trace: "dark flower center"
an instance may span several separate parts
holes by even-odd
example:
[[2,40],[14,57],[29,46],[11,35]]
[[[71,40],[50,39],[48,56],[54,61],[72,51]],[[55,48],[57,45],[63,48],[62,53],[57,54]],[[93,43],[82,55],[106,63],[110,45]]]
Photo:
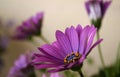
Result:
[[68,63],[66,64],[72,63],[80,59],[82,55],[80,54],[79,53],[79,52],[74,53],[76,52],[72,52],[72,53],[67,55],[64,59],[64,63]]

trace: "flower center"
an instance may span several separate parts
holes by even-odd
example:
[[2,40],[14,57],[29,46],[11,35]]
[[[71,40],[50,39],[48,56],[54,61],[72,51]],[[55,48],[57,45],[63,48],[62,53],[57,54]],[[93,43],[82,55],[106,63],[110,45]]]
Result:
[[67,55],[64,59],[64,63],[68,63],[66,64],[72,63],[78,60],[79,60],[82,55],[80,54],[79,53],[79,52],[74,53],[76,52],[72,52],[72,53]]

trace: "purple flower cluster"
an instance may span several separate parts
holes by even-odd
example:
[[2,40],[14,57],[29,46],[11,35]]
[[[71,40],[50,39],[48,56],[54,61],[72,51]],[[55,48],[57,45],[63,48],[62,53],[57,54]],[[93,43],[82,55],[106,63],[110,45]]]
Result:
[[13,37],[13,38],[18,39],[31,39],[32,37],[32,36],[36,35],[40,35],[41,34],[41,30],[43,18],[43,12],[39,12],[41,13],[37,13],[36,16],[34,16],[23,22],[22,25],[17,28],[14,36]]
[[32,62],[32,63],[35,67],[35,68],[40,69],[51,68],[47,71],[51,72],[55,72],[62,71],[68,69],[73,69],[82,65],[83,61],[85,60],[87,56],[91,51],[91,50],[99,44],[102,40],[103,39],[100,39],[93,44],[93,40],[96,33],[96,29],[97,30],[94,26],[87,26],[84,28],[81,27],[81,25],[78,25],[76,28],[72,26],[70,28],[66,28],[65,33],[62,32],[58,30],[56,32],[56,38],[57,40],[50,45],[51,44],[46,44],[42,46],[39,48],[40,52],[39,54],[35,53],[33,56],[34,58]]

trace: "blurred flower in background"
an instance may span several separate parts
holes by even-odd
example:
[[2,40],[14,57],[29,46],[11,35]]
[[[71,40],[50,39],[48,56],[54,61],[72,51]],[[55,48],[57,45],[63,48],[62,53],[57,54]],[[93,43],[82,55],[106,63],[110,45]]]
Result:
[[7,77],[35,77],[34,70],[34,68],[31,64],[30,66],[31,60],[31,55],[29,54],[23,54],[19,57],[20,58],[16,60],[13,67],[11,68]]
[[[51,44],[52,45],[46,44],[44,45],[39,48],[40,52],[41,52],[40,54],[36,54],[36,52],[33,56],[34,58],[32,62],[33,62],[33,64],[37,69],[52,68],[54,69],[50,69],[49,72],[55,72],[62,71],[67,69],[71,69],[75,71],[79,70],[80,70],[80,68],[84,60],[94,47],[95,47],[103,40],[101,39],[100,39],[93,44],[92,45],[94,37],[96,33],[96,29],[97,30],[94,26],[86,26],[86,27],[82,29],[82,28],[79,24],[75,29],[72,25],[70,28],[66,28],[65,33],[62,32],[58,30],[57,32],[56,30],[56,37],[57,41]],[[77,67],[77,70],[76,69]]]
[[[52,73],[51,72],[50,77],[64,77],[62,76],[57,73]],[[42,77],[47,77],[44,73]]]
[[2,54],[6,49],[8,45],[8,38],[6,36],[0,35],[0,54]]
[[35,36],[40,36],[41,34],[41,30],[43,18],[43,14],[45,13],[41,12],[39,13],[38,13],[34,16],[23,22],[21,26],[17,27],[17,28],[13,37],[14,39],[18,39],[22,40],[27,39],[31,39],[33,35],[34,36],[37,35]]
[[0,58],[0,73],[3,68],[4,64],[3,59]]
[[101,25],[102,20],[111,2],[111,0],[88,0],[87,2],[86,0],[85,6],[88,14],[91,20],[91,23],[95,25],[93,26],[95,26],[99,29]]
[[2,71],[5,65],[5,64],[4,60],[2,56],[4,55],[6,50],[7,50],[9,44],[10,38],[10,32],[11,28],[9,28],[13,25],[13,21],[11,20],[7,20],[5,23],[1,18],[0,21],[0,71]]

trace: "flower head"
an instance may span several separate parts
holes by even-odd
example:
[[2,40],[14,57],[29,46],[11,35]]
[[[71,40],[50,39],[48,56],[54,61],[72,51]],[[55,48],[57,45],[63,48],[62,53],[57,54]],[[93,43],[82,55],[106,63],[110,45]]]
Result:
[[[63,77],[61,76],[57,73],[52,73],[51,72],[50,77]],[[42,77],[47,77],[44,73]]]
[[33,56],[34,58],[32,62],[34,66],[38,69],[51,68],[49,71],[50,72],[55,72],[64,70],[68,69],[72,69],[76,67],[81,66],[81,65],[86,58],[87,56],[94,47],[99,44],[102,40],[103,39],[101,39],[97,41],[93,44],[92,45],[94,37],[96,33],[96,29],[97,30],[94,26],[87,26],[84,28],[82,28],[79,24],[75,29],[72,25],[70,28],[66,28],[65,33],[62,32],[58,30],[56,32],[56,38],[57,40],[50,45],[48,44],[46,44],[40,47],[39,49],[41,53],[37,54],[35,53]]
[[103,17],[111,2],[111,1],[95,0],[89,0],[85,3],[86,9],[91,19],[95,20],[99,18],[103,18]]
[[[103,18],[111,2],[111,0],[107,1],[108,0],[102,1],[104,0],[88,0],[87,2],[86,0],[85,6],[88,14],[92,22],[95,26],[101,25],[102,18]],[[95,23],[97,24],[94,24]]]
[[25,54],[21,55],[19,59],[15,61],[14,66],[11,68],[7,77],[30,77],[30,74],[31,76],[34,72],[34,70],[33,66],[30,65],[31,59],[30,60],[30,55],[28,54]]
[[31,39],[32,36],[36,35],[40,35],[41,34],[41,30],[43,17],[43,12],[39,12],[41,13],[36,14],[36,16],[34,16],[23,22],[22,25],[17,28],[14,36],[15,39]]

